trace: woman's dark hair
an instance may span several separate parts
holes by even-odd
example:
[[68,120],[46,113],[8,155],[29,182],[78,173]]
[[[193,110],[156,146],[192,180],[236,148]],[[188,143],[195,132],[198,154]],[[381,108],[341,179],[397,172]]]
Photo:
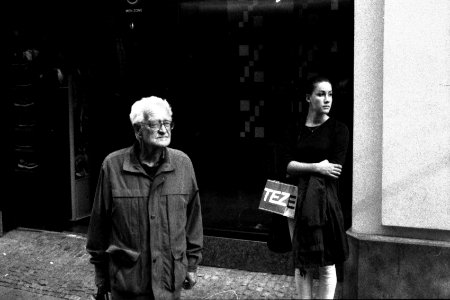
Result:
[[308,94],[312,94],[315,88],[317,83],[323,82],[327,82],[331,84],[331,82],[327,77],[320,75],[316,75],[318,76],[314,76],[308,79],[305,86],[305,93]]

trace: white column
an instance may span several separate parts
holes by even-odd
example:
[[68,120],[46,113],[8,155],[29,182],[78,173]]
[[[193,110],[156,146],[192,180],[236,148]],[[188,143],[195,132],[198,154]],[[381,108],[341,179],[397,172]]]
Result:
[[450,230],[450,0],[386,0],[385,4],[384,27],[383,115],[382,180],[382,225],[432,229]]

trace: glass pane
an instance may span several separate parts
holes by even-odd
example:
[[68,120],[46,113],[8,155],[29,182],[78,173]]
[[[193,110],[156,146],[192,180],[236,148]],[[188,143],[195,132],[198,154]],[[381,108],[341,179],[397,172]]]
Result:
[[345,121],[351,121],[353,62],[353,2],[333,0],[313,1],[256,1],[184,1],[179,4],[178,36],[177,93],[174,115],[177,125],[174,135],[174,146],[183,150],[192,158],[197,175],[201,194],[205,232],[217,235],[263,239],[269,230],[271,215],[257,209],[266,180],[273,177],[285,167],[276,164],[277,152],[276,141],[289,119],[297,118],[304,108],[301,84],[308,76],[324,71],[335,82],[334,91],[336,101],[344,100],[332,112]]

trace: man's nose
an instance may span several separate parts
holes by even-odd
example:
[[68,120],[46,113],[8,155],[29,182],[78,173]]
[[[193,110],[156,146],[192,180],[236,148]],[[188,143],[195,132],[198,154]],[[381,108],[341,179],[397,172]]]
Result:
[[168,132],[168,131],[165,125],[161,124],[158,130],[160,132]]

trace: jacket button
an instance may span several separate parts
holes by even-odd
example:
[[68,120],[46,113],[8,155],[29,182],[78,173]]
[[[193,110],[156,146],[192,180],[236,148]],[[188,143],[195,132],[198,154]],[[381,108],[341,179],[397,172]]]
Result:
[[155,258],[151,261],[154,263],[156,263],[156,258]]
[[151,219],[155,219],[155,215],[151,215],[150,219],[151,217]]

